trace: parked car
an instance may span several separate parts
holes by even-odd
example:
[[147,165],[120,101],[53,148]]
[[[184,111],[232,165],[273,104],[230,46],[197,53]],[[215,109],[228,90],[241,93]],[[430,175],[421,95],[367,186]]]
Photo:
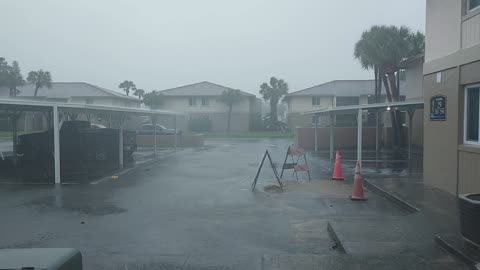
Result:
[[90,127],[93,129],[105,129],[106,127],[104,125],[91,123]]
[[[137,133],[139,135],[154,135],[155,132],[153,124],[145,124],[140,127],[140,128]],[[157,124],[156,127],[156,134],[159,135],[175,135],[175,129],[169,129],[163,126],[164,125]],[[177,135],[181,135],[182,131],[177,129],[176,132]]]

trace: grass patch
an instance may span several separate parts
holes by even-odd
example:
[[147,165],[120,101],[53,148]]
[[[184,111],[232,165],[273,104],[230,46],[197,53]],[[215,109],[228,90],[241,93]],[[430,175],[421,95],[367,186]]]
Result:
[[289,132],[275,131],[258,131],[256,132],[227,132],[213,133],[215,132],[203,133],[206,139],[207,138],[293,138],[293,134]]
[[[12,138],[12,133],[13,135],[12,131],[0,131],[0,138]],[[18,131],[17,134],[17,135],[21,135],[26,133],[22,131]]]

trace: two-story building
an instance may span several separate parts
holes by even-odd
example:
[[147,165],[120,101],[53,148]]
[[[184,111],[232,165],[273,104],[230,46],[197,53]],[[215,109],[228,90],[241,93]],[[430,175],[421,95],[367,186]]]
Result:
[[[12,98],[18,99],[68,103],[83,104],[89,104],[107,106],[137,108],[141,107],[141,101],[137,98],[125,95],[121,93],[84,82],[52,82],[51,88],[43,87],[38,89],[37,95],[34,97],[35,85],[29,83],[22,86],[18,87],[18,91],[17,96],[11,97],[9,88],[4,87],[0,87],[0,98]],[[18,123],[20,129],[26,131],[42,130],[47,128],[47,121],[42,113],[25,112],[23,116]],[[105,116],[97,115],[90,120],[93,122],[99,122],[109,126],[109,119],[105,119]],[[4,118],[4,121],[0,121],[2,129],[9,130],[8,123],[8,119],[7,115],[2,115],[0,119]],[[139,120],[135,120],[127,126],[133,129],[137,127]],[[80,116],[79,120],[85,117]]]
[[[310,115],[303,115],[302,113],[319,109],[338,106],[342,106],[364,104],[368,104],[373,97],[375,91],[374,80],[335,80],[294,92],[288,94],[284,97],[288,105],[288,110],[287,121],[290,128],[294,129],[297,127],[307,127],[314,125],[314,118]],[[354,125],[355,121],[355,115],[338,115],[335,120],[338,126]],[[325,126],[330,124],[329,117],[325,116],[319,119],[319,126]]]
[[[161,109],[169,110],[173,110],[186,115],[186,120],[182,123],[178,123],[181,129],[187,129],[195,131],[195,122],[207,122],[210,126],[206,128],[207,131],[218,132],[222,132],[226,131],[228,118],[228,106],[220,100],[222,93],[233,88],[231,88],[205,81],[197,83],[164,90],[157,92],[164,96],[164,101]],[[254,95],[240,90],[241,100],[235,103],[232,108],[231,121],[231,131],[249,131],[251,123],[255,117],[259,118],[261,111],[261,101]]]
[[441,188],[452,193],[480,192],[480,116],[480,0],[426,0],[426,43],[423,86],[424,90],[425,111],[424,116],[424,181],[428,184]]

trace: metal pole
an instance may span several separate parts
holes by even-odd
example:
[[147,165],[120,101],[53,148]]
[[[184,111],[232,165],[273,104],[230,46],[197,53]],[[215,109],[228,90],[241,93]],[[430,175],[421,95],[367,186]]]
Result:
[[156,116],[153,116],[152,118],[152,122],[154,126],[154,157],[156,157],[157,149],[157,121]]
[[59,121],[58,106],[54,104],[53,109],[53,125],[54,153],[54,170],[55,184],[60,184],[61,182],[60,169],[60,147],[59,126]]
[[175,151],[177,147],[177,119],[175,114],[174,116],[174,147]]
[[379,142],[380,132],[379,128],[380,120],[380,113],[378,110],[376,113],[376,117],[375,134],[375,146],[376,156],[376,160],[378,160],[379,150]]
[[316,114],[314,114],[314,118],[315,122],[314,120],[315,125],[314,132],[314,150],[317,151],[318,151],[318,115]]
[[124,165],[123,154],[123,122],[122,115],[120,115],[119,118],[120,118],[119,121],[119,168],[122,169],[123,169]]
[[357,122],[357,160],[359,163],[361,169],[362,163],[362,109],[358,109]]
[[330,152],[330,159],[331,163],[333,161],[334,147],[334,116],[331,112],[330,114],[330,129],[329,140],[330,146],[329,144]]
[[414,109],[411,109],[407,110],[409,117],[408,137],[408,159],[410,160],[412,157],[412,143],[413,129],[412,131],[413,125],[413,118],[415,111]]

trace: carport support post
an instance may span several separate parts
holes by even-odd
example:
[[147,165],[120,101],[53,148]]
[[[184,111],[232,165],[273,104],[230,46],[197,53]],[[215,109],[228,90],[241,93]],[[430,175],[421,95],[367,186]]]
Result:
[[154,127],[154,157],[156,157],[157,149],[157,120],[156,116],[152,116],[152,123]]
[[119,115],[119,169],[123,169],[124,165],[123,154],[123,115]]
[[314,120],[315,125],[314,132],[314,148],[315,152],[318,151],[318,115],[316,114],[314,114],[314,118],[315,122]]
[[412,157],[412,141],[413,133],[412,129],[413,125],[413,118],[415,111],[415,109],[408,108],[410,109],[407,110],[409,118],[408,135],[408,159],[410,160]]
[[177,118],[175,114],[174,116],[174,150],[176,150],[177,146]]
[[329,141],[330,155],[330,159],[331,163],[333,161],[334,143],[334,116],[331,112],[330,114],[330,128]]
[[60,148],[59,127],[59,119],[58,106],[54,104],[53,109],[53,128],[54,150],[54,170],[55,184],[59,184],[61,183],[60,170]]
[[362,121],[362,109],[358,109],[357,122],[357,160],[359,163],[361,169],[362,163]]

